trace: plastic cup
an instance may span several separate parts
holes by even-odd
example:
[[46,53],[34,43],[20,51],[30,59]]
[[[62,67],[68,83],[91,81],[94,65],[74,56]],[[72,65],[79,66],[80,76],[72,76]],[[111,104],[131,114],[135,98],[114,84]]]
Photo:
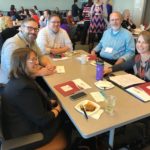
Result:
[[105,99],[106,103],[105,110],[108,114],[113,115],[114,114],[114,110],[116,103],[116,97],[112,95],[108,95],[110,96],[107,96],[106,101]]

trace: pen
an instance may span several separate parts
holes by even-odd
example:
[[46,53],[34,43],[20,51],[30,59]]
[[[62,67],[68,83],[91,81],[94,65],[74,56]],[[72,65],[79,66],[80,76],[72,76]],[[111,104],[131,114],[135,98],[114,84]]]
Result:
[[88,119],[88,117],[85,109],[83,105],[80,105],[81,110],[83,111],[86,119]]

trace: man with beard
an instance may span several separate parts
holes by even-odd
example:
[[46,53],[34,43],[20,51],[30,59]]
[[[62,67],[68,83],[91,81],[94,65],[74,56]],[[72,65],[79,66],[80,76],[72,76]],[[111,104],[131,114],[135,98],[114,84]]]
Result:
[[6,81],[4,81],[5,83],[8,82],[9,74],[11,67],[11,58],[12,54],[16,49],[23,48],[27,47],[33,49],[37,54],[39,58],[40,62],[40,66],[38,67],[42,68],[37,72],[35,72],[36,77],[37,76],[40,76],[49,75],[53,73],[55,69],[55,66],[51,64],[51,63],[48,57],[42,54],[40,50],[35,41],[37,36],[38,30],[38,25],[35,21],[34,19],[30,18],[31,19],[27,19],[22,22],[19,33],[14,36],[13,37],[8,39],[4,44],[2,48],[1,61],[1,67],[2,71],[4,74],[6,78]]
[[124,62],[132,58],[135,54],[135,46],[134,39],[131,33],[127,30],[121,27],[122,19],[122,17],[120,13],[118,12],[112,12],[110,16],[110,28],[105,31],[98,45],[92,50],[91,54],[94,55],[96,54],[94,53],[99,53],[100,57],[105,61],[112,64],[119,64]]

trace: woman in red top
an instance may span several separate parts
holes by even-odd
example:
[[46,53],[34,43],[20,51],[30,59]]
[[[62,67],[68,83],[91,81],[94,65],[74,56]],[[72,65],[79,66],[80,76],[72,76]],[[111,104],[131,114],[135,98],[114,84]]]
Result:
[[31,19],[32,17],[39,25],[39,17],[33,9],[31,9],[30,8],[29,13],[31,15]]

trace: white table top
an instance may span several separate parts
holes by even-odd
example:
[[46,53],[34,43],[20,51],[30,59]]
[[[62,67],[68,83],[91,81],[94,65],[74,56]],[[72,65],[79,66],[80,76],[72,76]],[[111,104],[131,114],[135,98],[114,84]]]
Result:
[[[99,90],[94,84],[95,81],[96,83],[95,76],[95,66],[91,65],[89,62],[85,64],[80,64],[80,62],[74,58],[78,55],[71,57],[70,59],[54,62],[54,64],[59,65],[64,65],[65,67],[66,73],[64,74],[57,74],[57,73],[50,76],[44,77],[45,80],[49,86],[54,92],[57,96],[63,108],[76,127],[80,133],[84,138],[89,138],[105,132],[118,127],[128,124],[137,120],[139,120],[148,116],[150,116],[150,102],[148,103],[144,103],[130,95],[126,92],[119,88],[115,86],[113,89],[106,90],[105,94],[117,96],[115,97],[117,98],[116,103],[115,112],[113,116],[111,116],[105,112],[103,113],[101,117],[97,120],[90,118],[86,120],[83,115],[82,115],[74,109],[75,105],[81,101],[87,99],[94,101],[94,99],[90,96],[89,92],[95,92]],[[72,80],[77,78],[81,79],[91,86],[93,88],[89,89],[85,90],[85,91],[88,95],[88,96],[78,100],[74,101],[73,101],[69,99],[71,98],[62,96],[54,87],[57,84]],[[100,104],[103,108],[104,104],[104,103],[100,102],[102,103],[97,103]]]

